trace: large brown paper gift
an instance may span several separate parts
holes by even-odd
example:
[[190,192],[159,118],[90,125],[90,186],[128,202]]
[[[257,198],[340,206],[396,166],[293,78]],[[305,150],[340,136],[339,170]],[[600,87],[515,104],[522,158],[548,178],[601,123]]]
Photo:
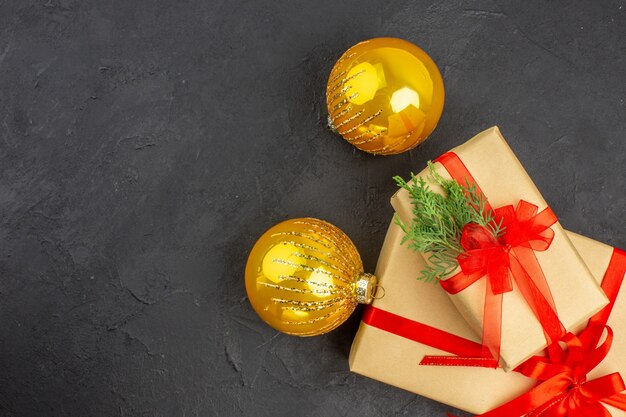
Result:
[[[425,355],[445,355],[449,353],[366,324],[362,322],[353,343],[349,359],[351,371],[415,393],[475,414],[481,414],[501,405],[525,393],[538,382],[515,372],[506,372],[502,369],[467,367],[424,366],[419,363]],[[447,295],[436,285],[418,281],[416,277],[425,264],[422,257],[400,244],[403,232],[393,222],[386,237],[378,263],[376,273],[385,292],[384,298],[375,300],[372,307],[390,312],[478,343],[480,339],[467,325]],[[588,376],[589,380],[618,371],[626,378],[626,293],[626,289],[621,289],[607,324],[616,331],[612,348],[606,358]],[[569,232],[569,237],[589,268],[596,282],[601,283],[613,252],[614,248]],[[613,417],[626,417],[626,412],[607,406]],[[621,277],[626,270],[624,266],[619,272]],[[582,322],[581,329],[587,324]]]
[[[538,206],[539,211],[545,210],[547,204],[526,172],[507,144],[497,127],[492,127],[451,151],[458,156],[488,200],[493,208],[509,205],[516,206],[521,199]],[[558,222],[551,227],[554,232],[554,239],[547,250],[534,252],[549,286],[559,319],[567,331],[577,327],[608,303],[606,298]],[[504,293],[502,311],[501,364],[506,370],[514,368],[547,346],[546,335],[515,283],[512,292]],[[483,277],[462,291],[450,297],[461,314],[477,334],[482,334],[486,279]],[[412,217],[412,206],[408,192],[402,189],[391,198],[392,205],[404,224],[410,224]],[[434,167],[444,178],[451,179],[450,175],[438,161]],[[429,180],[429,170],[425,169],[416,176]],[[415,279],[419,276],[419,269],[413,271]]]

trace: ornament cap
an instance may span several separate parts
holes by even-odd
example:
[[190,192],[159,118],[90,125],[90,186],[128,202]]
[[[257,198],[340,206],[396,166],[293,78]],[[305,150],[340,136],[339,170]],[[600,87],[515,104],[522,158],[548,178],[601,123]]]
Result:
[[339,134],[338,130],[337,129],[334,124],[332,117],[329,115],[328,114],[327,121],[327,125],[330,130],[335,134]]
[[356,299],[358,303],[365,304],[371,304],[374,298],[375,292],[377,288],[377,278],[374,274],[365,273],[360,276],[356,282],[355,286],[356,290]]

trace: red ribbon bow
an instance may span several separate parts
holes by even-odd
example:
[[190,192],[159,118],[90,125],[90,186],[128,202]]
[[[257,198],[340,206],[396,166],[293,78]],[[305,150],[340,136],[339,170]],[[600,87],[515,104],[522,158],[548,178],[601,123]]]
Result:
[[[520,373],[543,382],[525,394],[478,417],[513,417],[517,416],[536,417],[612,417],[610,413],[601,402],[626,411],[626,395],[621,393],[626,387],[619,373],[614,373],[589,381],[586,375],[603,360],[611,348],[613,333],[610,327],[593,323],[578,336],[568,332],[562,340],[564,347],[557,343],[550,345],[547,357],[534,356],[515,370]],[[602,344],[598,343],[605,328],[608,334]]]
[[[546,251],[551,243],[555,233],[549,228],[558,220],[549,207],[539,213],[537,206],[523,200],[515,208],[510,205],[499,208],[494,211],[495,221],[502,224],[505,229],[504,235],[497,239],[485,227],[475,224],[468,224],[463,230],[461,242],[465,252],[458,256],[461,272],[446,280],[441,281],[442,287],[450,294],[459,293],[483,277],[487,277],[483,325],[483,351],[482,358],[493,358],[489,366],[497,367],[500,353],[502,309],[503,294],[513,290],[513,279],[542,326],[549,343],[557,340],[566,332],[558,317],[549,287],[540,265],[533,251]],[[422,364],[437,365],[454,365],[460,362],[457,358],[426,357]],[[466,357],[460,363],[467,363]]]
[[463,274],[441,283],[451,292],[456,293],[466,288],[483,276],[487,276],[495,294],[500,294],[512,291],[513,287],[509,272],[515,259],[511,252],[515,247],[517,252],[524,249],[540,251],[548,250],[555,234],[550,227],[558,220],[549,208],[537,215],[537,206],[522,200],[515,209],[512,205],[502,207],[495,210],[495,221],[503,226],[505,233],[500,239],[496,239],[490,231],[483,226],[473,223],[466,225],[463,230],[461,238],[461,244],[466,251],[457,258]]
[[[469,358],[428,356],[421,362],[425,365],[470,366],[498,367],[500,358],[502,311],[503,294],[513,290],[513,280],[517,285],[519,290],[543,328],[548,344],[558,340],[565,334],[565,329],[558,317],[550,289],[534,251],[544,251],[548,249],[554,237],[554,231],[549,228],[557,222],[557,218],[549,207],[538,213],[538,207],[522,199],[516,207],[509,205],[494,210],[495,222],[502,225],[506,233],[497,240],[485,227],[472,223],[465,226],[460,242],[466,251],[457,257],[461,272],[446,280],[441,281],[442,288],[451,294],[459,293],[483,277],[487,277],[485,300],[483,316],[482,353],[480,358]],[[447,153],[438,159],[457,181],[465,181],[476,184],[468,170],[455,154]],[[480,188],[476,185],[477,194],[482,195]],[[492,210],[486,202],[486,210]]]

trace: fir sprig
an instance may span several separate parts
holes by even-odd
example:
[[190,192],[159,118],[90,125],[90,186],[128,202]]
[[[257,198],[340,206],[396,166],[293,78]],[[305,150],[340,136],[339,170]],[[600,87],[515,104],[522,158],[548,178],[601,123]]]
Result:
[[407,224],[403,223],[396,214],[395,222],[401,227],[405,234],[402,240],[402,244],[409,242],[409,248],[427,255],[428,267],[422,271],[419,279],[429,282],[437,281],[452,274],[458,266],[457,256],[464,251],[460,241],[461,236],[464,226],[471,222],[484,226],[497,238],[503,234],[504,230],[501,224],[496,222],[492,211],[486,209],[486,201],[482,194],[478,193],[475,185],[468,182],[463,186],[453,180],[447,180],[435,171],[433,164],[429,162],[430,178],[434,183],[442,187],[444,195],[433,191],[424,179],[411,174],[411,181],[408,183],[399,176],[393,177],[398,186],[408,191],[413,205],[413,220]]

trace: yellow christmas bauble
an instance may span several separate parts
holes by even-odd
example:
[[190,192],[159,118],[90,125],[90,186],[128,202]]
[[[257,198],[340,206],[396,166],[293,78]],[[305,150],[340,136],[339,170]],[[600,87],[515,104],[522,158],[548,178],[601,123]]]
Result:
[[397,154],[408,150],[423,142],[435,128],[440,118],[444,103],[444,88],[442,78],[436,64],[423,50],[411,43],[397,38],[376,38],[358,44],[347,50],[334,66],[328,81],[326,95],[330,127],[359,149],[374,154]]
[[345,321],[354,310],[358,302],[371,303],[377,279],[372,275],[364,273],[361,259],[353,243],[341,230],[329,223],[311,218],[299,218],[285,221],[274,226],[262,235],[251,250],[245,270],[245,283],[248,296],[253,308],[265,322],[281,332],[301,336],[310,336],[322,334],[334,329]]

